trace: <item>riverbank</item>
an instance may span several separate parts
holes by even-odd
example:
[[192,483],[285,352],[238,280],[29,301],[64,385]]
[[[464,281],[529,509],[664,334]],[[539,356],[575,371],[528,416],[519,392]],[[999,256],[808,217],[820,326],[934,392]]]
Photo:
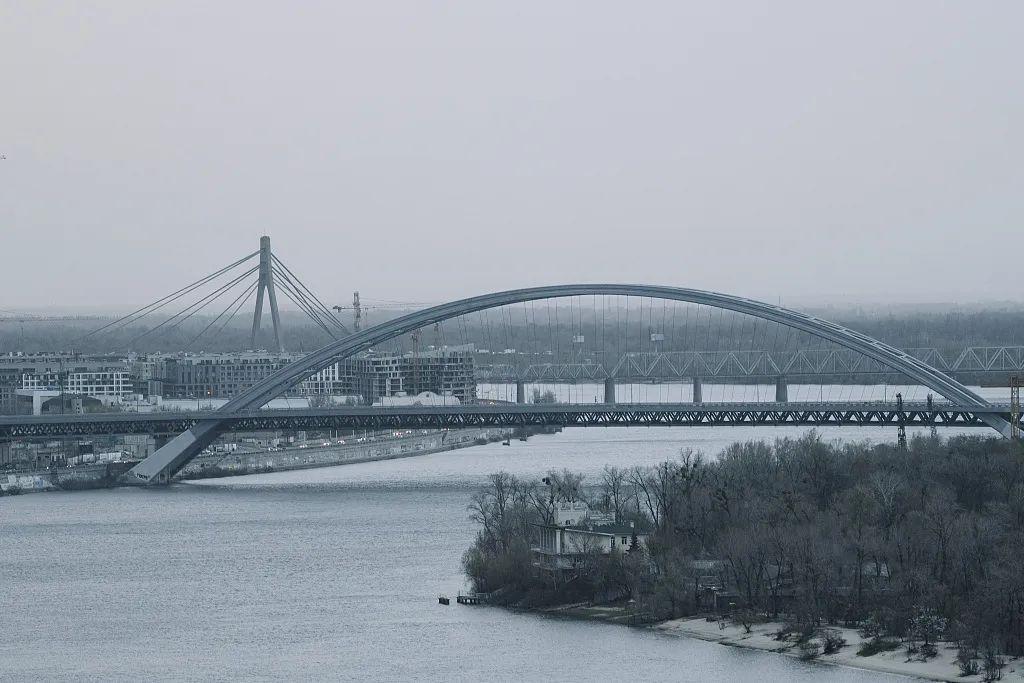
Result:
[[[643,627],[665,635],[692,638],[723,645],[774,653],[800,659],[801,652],[794,636],[779,641],[775,635],[784,627],[782,623],[772,622],[752,625],[749,634],[742,625],[700,617],[676,619],[650,624],[639,623],[635,614],[624,605],[594,605],[584,603],[543,608],[529,611],[551,616]],[[961,676],[956,660],[957,648],[949,643],[939,643],[938,655],[925,661],[915,658],[910,660],[903,645],[896,649],[863,656],[857,654],[866,641],[855,628],[829,627],[840,634],[847,643],[835,653],[815,656],[814,662],[830,665],[851,667],[875,672],[900,675],[927,680],[948,682],[981,681],[983,675]],[[1011,683],[1024,683],[1024,660],[1007,658],[1002,680]]]
[[[957,648],[949,643],[939,643],[937,655],[924,662],[917,658],[910,659],[904,647],[867,656],[856,654],[866,641],[855,629],[834,627],[846,643],[837,653],[819,655],[814,661],[829,664],[854,667],[879,672],[897,674],[937,681],[981,680],[981,675],[962,677],[956,662]],[[696,638],[725,645],[773,652],[796,657],[801,654],[793,639],[780,641],[775,638],[783,624],[770,622],[752,626],[749,634],[742,626],[699,618],[668,620],[653,627],[658,632]],[[1001,681],[1024,682],[1024,661],[1007,658]]]
[[104,488],[111,488],[118,485],[119,478],[133,466],[135,462],[111,462],[90,464],[71,468],[0,474],[0,495],[16,495],[57,491],[68,491]]
[[[472,447],[516,438],[519,431],[507,428],[447,430],[345,445],[298,447],[272,452],[256,451],[226,454],[222,453],[201,455],[188,464],[176,478],[180,480],[192,480],[319,468],[413,457]],[[121,475],[135,465],[135,461],[84,465],[72,468],[0,474],[0,495],[14,495],[69,490],[79,490],[117,487]],[[531,430],[530,437],[555,430]]]
[[512,430],[507,428],[433,431],[397,438],[381,438],[365,443],[287,448],[277,451],[255,451],[226,454],[206,454],[193,459],[179,474],[177,479],[188,480],[236,476],[251,474],[327,467],[425,455],[505,440],[512,436]]

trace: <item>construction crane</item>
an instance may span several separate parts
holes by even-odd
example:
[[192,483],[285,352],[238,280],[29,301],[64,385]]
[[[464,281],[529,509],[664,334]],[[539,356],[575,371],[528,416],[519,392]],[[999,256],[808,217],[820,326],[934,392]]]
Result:
[[341,312],[344,310],[353,310],[353,329],[354,333],[358,333],[361,329],[362,317],[362,309],[360,302],[359,292],[355,291],[353,294],[352,306],[348,307],[338,306],[336,305],[331,308],[336,311]]
[[349,310],[353,311],[353,321],[354,331],[357,332],[363,327],[363,320],[366,310],[385,309],[409,310],[419,306],[428,304],[413,302],[391,302],[369,305],[362,305],[360,301],[360,295],[357,290],[353,295],[352,306],[331,306],[334,311],[340,312]]

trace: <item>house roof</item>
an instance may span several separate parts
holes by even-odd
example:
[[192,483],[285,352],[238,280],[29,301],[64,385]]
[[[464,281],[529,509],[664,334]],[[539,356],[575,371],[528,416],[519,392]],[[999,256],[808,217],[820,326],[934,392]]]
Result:
[[625,524],[597,524],[593,525],[575,525],[564,527],[569,530],[579,532],[619,536],[630,536],[635,533],[638,535],[646,535],[647,531]]
[[563,526],[554,524],[545,524],[535,523],[534,526],[541,528],[569,530],[580,533],[589,533],[612,536],[630,536],[635,533],[639,536],[645,536],[651,533],[647,530],[642,528],[630,526],[629,524],[596,524]]

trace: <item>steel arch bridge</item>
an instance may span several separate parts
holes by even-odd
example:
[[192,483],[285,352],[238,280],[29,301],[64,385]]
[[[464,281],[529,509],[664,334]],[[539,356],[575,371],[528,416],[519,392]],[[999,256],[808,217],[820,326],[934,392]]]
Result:
[[701,305],[747,315],[802,331],[864,355],[888,366],[927,387],[966,410],[977,409],[976,418],[1008,437],[1012,426],[987,401],[960,383],[912,355],[863,334],[822,319],[778,306],[736,296],[694,289],[636,284],[569,284],[511,290],[464,299],[432,307],[391,320],[334,342],[285,367],[231,400],[215,412],[216,418],[202,420],[167,443],[129,472],[128,480],[141,484],[164,483],[230,427],[232,416],[259,408],[299,381],[340,360],[348,358],[408,333],[461,316],[504,306],[541,300],[585,296],[610,296],[641,297]]

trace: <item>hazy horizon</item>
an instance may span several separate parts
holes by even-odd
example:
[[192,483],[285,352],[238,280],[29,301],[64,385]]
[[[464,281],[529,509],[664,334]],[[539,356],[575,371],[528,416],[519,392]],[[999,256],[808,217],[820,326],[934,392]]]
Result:
[[841,6],[812,3],[652,4],[639,8],[607,3],[504,4],[318,3],[292,7],[236,2],[158,5],[7,2],[0,9],[0,216],[5,256],[0,309],[10,311],[95,310],[118,312],[145,304],[257,248],[259,235],[270,234],[276,252],[328,305],[349,303],[353,289],[369,300],[438,301],[536,284],[610,281],[674,285],[727,292],[791,306],[1018,302],[1024,204],[1020,27],[1024,6],[1018,3],[872,2]]
[[[834,299],[830,301],[802,300],[795,297],[781,302],[786,307],[825,317],[831,312],[839,316],[874,316],[949,313],[1014,312],[1024,309],[1024,301],[1006,300],[948,302],[928,302]],[[78,317],[86,319],[121,316],[130,313],[133,303],[120,306],[35,307],[31,308],[13,306],[0,310],[0,323],[16,321],[19,315],[28,318],[33,315]],[[446,302],[440,300],[431,302],[417,302],[421,305],[397,306],[389,305],[386,310],[377,310],[373,301],[364,299],[363,326]],[[305,324],[313,324],[305,313],[289,301],[283,299],[280,303],[280,314],[298,317]],[[251,324],[253,303],[250,299],[232,324],[244,327]],[[351,323],[352,311],[348,308],[335,314],[346,326]],[[160,311],[149,314],[157,320],[172,316],[177,311],[170,308],[167,312]],[[219,314],[218,310],[204,311],[195,314],[197,319],[209,319]],[[264,315],[269,316],[269,304],[264,304]],[[351,301],[341,300],[341,304],[348,307]],[[780,303],[776,300],[767,303]]]

